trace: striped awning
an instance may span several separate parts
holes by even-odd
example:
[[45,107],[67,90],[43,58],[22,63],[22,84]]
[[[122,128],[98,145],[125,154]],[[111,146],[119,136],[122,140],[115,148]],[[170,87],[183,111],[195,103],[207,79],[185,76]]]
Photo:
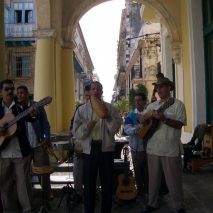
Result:
[[22,40],[15,40],[17,41],[13,40],[9,40],[11,41],[5,41],[5,46],[8,47],[21,47],[32,46],[33,45],[35,41],[33,40],[34,41],[30,40],[24,40],[26,41]]

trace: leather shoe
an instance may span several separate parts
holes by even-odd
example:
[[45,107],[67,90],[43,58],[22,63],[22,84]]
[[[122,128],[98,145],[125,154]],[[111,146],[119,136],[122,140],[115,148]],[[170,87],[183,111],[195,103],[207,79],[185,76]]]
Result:
[[185,209],[183,208],[181,208],[177,210],[177,213],[187,213]]
[[147,205],[141,212],[142,213],[150,213],[155,211],[159,209],[160,208],[149,206],[151,205]]

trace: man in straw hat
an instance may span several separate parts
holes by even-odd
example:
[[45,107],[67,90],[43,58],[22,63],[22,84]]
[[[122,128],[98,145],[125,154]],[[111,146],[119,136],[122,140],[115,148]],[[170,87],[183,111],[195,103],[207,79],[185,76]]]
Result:
[[[181,163],[180,145],[181,129],[186,123],[186,113],[184,104],[181,101],[171,97],[170,93],[174,88],[174,84],[167,77],[158,78],[155,84],[157,91],[160,100],[154,102],[148,105],[140,122],[145,125],[151,118],[153,123],[157,123],[156,127],[152,133],[149,137],[147,147],[148,160],[149,180],[149,199],[148,204],[145,209],[142,210],[142,213],[147,213],[155,211],[159,208],[158,200],[159,196],[159,191],[161,182],[162,172],[165,174],[165,177],[171,198],[173,206],[176,212],[180,213],[184,213],[186,212],[183,206],[182,174]],[[152,117],[146,116],[146,113],[152,111]]]

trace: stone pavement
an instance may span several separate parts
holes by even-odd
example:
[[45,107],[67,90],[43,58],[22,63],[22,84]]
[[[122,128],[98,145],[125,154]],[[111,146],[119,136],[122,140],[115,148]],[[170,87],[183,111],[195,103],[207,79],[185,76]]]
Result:
[[[200,169],[194,174],[183,174],[184,192],[185,202],[185,206],[188,213],[213,213],[213,164],[209,165]],[[121,205],[117,203],[113,203],[112,213],[140,213],[141,209],[146,205],[147,199],[146,197],[140,197],[134,202],[127,205]],[[62,192],[61,188],[53,190],[55,197],[50,203],[53,210],[49,212],[55,212],[60,213],[65,212],[83,213],[83,206],[81,203],[76,208],[68,210],[66,202],[66,195],[61,204],[60,208],[56,209],[60,200]],[[175,212],[170,205],[169,196],[165,195],[160,198],[160,209],[155,213],[170,213]],[[35,191],[35,197],[36,197],[35,201],[37,208],[39,205],[39,201],[41,198],[41,191]],[[100,213],[100,196],[98,192],[97,199],[97,206],[96,213]]]

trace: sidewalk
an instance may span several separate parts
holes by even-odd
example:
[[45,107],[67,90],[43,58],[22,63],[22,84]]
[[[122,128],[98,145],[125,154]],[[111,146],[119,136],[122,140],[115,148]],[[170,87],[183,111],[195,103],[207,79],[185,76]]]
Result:
[[[209,165],[200,169],[194,174],[183,174],[184,191],[185,203],[185,207],[188,213],[213,213],[213,164]],[[141,209],[146,205],[147,200],[146,196],[141,198],[138,198],[135,202],[130,204],[121,206],[116,203],[113,203],[112,213],[140,213]],[[64,198],[59,209],[56,208],[60,200],[62,193],[62,189],[54,189],[55,199],[50,202],[52,209],[57,209],[50,211],[60,213],[64,212],[68,212],[83,213],[83,206],[84,205],[80,204],[75,208],[68,211],[66,201],[66,195]],[[160,209],[155,213],[170,213],[174,212],[171,208],[168,195],[161,197],[160,202]],[[96,213],[100,213],[100,196],[98,192],[97,201],[97,208]],[[38,191],[36,193],[36,202],[39,207],[39,200],[42,196],[38,195],[42,192]]]

